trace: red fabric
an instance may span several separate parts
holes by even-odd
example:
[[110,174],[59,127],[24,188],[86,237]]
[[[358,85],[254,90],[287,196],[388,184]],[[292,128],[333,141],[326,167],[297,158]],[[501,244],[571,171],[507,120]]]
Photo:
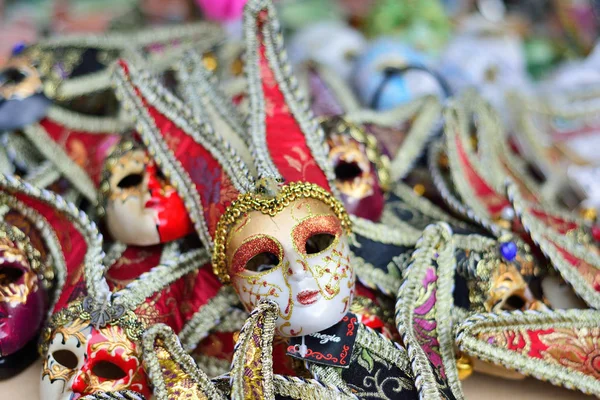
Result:
[[260,58],[260,72],[265,102],[266,141],[269,152],[276,167],[287,182],[301,181],[314,183],[330,191],[327,178],[314,159],[302,130],[287,105],[283,94],[278,86],[273,72],[266,57],[264,44],[261,43],[259,50]]
[[[157,294],[148,299],[135,311],[148,323],[162,322],[173,328],[175,332],[179,332],[192,315],[216,295],[221,285],[217,278],[212,272],[210,265],[206,265],[198,271],[192,272],[177,280]],[[146,273],[159,264],[162,249],[161,245],[147,247],[129,246],[117,262],[110,267],[107,273],[107,280],[112,291],[121,289],[144,273]]]
[[34,209],[46,218],[46,219],[52,227],[59,241],[65,258],[67,270],[67,275],[64,287],[59,299],[54,309],[56,311],[64,308],[69,301],[78,297],[85,293],[85,287],[82,283],[83,269],[83,263],[87,248],[84,238],[70,221],[51,207],[40,201],[18,193],[16,197],[30,207]]
[[598,135],[599,130],[600,126],[591,124],[589,122],[584,125],[577,127],[573,129],[558,130],[553,127],[550,128],[550,133],[553,140],[557,142],[567,142],[572,139],[580,138],[583,136],[593,136]]
[[[212,236],[218,221],[228,205],[240,194],[233,186],[228,176],[223,170],[216,158],[203,146],[198,143],[171,120],[161,113],[144,98],[139,89],[135,88],[136,93],[153,119],[156,126],[162,135],[164,141],[188,174],[195,186],[196,191],[200,194],[205,219]],[[123,60],[119,62],[125,73],[129,74],[129,68]]]
[[195,312],[199,310],[203,306],[210,300],[217,295],[218,292],[222,285],[218,279],[213,273],[211,264],[207,264],[196,273],[190,274],[187,283],[189,287],[189,293],[184,303],[180,305],[180,310],[185,321],[189,320]]
[[103,164],[110,151],[120,138],[119,134],[101,134],[72,130],[48,118],[46,118],[40,121],[40,125],[45,129],[51,139],[62,148],[66,155],[80,167],[85,170],[95,184],[99,186]]
[[559,252],[564,259],[570,264],[577,269],[578,272],[581,276],[591,287],[598,292],[600,292],[600,270],[599,270],[589,263],[577,257],[547,237],[546,238]]
[[[541,341],[539,335],[546,335],[555,331],[552,329],[547,329],[545,330],[528,330],[523,332],[521,331],[508,331],[505,333],[506,337],[507,347],[510,350],[522,353],[527,343],[529,343],[530,347],[527,356],[541,359],[544,357],[541,353],[547,350],[548,346]],[[523,334],[527,335],[527,340],[523,335]]]
[[458,133],[455,138],[455,142],[459,158],[460,161],[465,172],[465,177],[468,183],[471,187],[476,195],[482,203],[486,205],[489,214],[494,218],[498,217],[501,212],[505,207],[510,206],[509,202],[505,197],[498,194],[475,170],[470,163],[462,142]]
[[549,227],[561,234],[566,234],[568,231],[579,228],[577,223],[565,220],[563,218],[549,214],[545,210],[535,208],[531,208],[530,211],[535,217]]
[[106,278],[111,291],[116,291],[121,289],[144,273],[148,271],[159,263],[162,252],[162,245],[144,247],[138,246],[128,246],[126,250],[114,264],[110,266],[106,274]]

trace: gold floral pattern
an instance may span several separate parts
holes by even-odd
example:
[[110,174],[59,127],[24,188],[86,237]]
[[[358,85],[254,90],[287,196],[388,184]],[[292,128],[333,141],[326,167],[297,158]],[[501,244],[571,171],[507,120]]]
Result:
[[500,347],[534,358],[541,359],[552,364],[559,365],[582,373],[600,380],[600,327],[594,328],[581,327],[571,329],[567,328],[531,329],[511,329],[500,332],[484,332],[479,335],[479,339]]

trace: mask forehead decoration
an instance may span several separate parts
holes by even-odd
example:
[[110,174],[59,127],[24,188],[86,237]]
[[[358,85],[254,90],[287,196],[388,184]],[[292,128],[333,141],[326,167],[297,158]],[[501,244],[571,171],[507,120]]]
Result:
[[[205,245],[213,249],[213,269],[223,282],[231,282],[248,307],[255,307],[262,298],[277,300],[283,318],[278,318],[277,327],[282,335],[305,334],[328,327],[340,321],[352,300],[354,277],[347,240],[350,232],[350,222],[342,203],[335,198],[334,175],[323,146],[324,134],[305,104],[295,91],[296,83],[288,73],[288,67],[282,55],[277,23],[272,16],[274,11],[269,3],[248,4],[244,25],[246,30],[250,113],[249,132],[242,134],[223,113],[213,112],[221,100],[213,91],[209,97],[202,88],[198,97],[213,110],[205,113],[206,121],[192,117],[192,111],[153,78],[130,63],[121,60],[116,70],[119,91],[136,112],[138,128],[145,143],[156,156],[157,162],[184,198],[197,233]],[[226,135],[238,135],[238,143],[249,143],[257,174],[254,179],[242,160],[224,140]],[[299,309],[316,310],[321,301],[326,301],[331,311],[312,326],[303,324]],[[262,234],[249,230],[248,220],[279,229],[268,234]],[[224,124],[228,133],[217,127]],[[208,85],[210,81],[196,75]],[[266,285],[273,289],[265,292]]]

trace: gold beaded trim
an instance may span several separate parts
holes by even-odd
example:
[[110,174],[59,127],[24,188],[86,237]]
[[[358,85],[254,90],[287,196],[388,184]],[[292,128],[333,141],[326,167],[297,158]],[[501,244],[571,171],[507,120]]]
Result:
[[304,182],[293,182],[281,187],[275,197],[266,197],[253,193],[242,194],[228,207],[218,222],[214,238],[214,248],[212,260],[213,271],[223,283],[227,283],[231,280],[227,270],[226,254],[226,242],[229,231],[240,217],[252,211],[259,211],[266,215],[274,216],[280,212],[294,200],[304,198],[311,198],[319,200],[331,208],[341,222],[342,228],[351,235],[351,221],[342,203],[329,192],[318,185]]

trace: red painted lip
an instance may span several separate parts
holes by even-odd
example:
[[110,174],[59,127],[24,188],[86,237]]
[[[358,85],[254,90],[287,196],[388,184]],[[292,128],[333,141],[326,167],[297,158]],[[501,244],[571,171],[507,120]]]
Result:
[[298,302],[304,305],[309,305],[314,303],[319,299],[320,293],[318,290],[304,290],[297,295],[297,298]]

